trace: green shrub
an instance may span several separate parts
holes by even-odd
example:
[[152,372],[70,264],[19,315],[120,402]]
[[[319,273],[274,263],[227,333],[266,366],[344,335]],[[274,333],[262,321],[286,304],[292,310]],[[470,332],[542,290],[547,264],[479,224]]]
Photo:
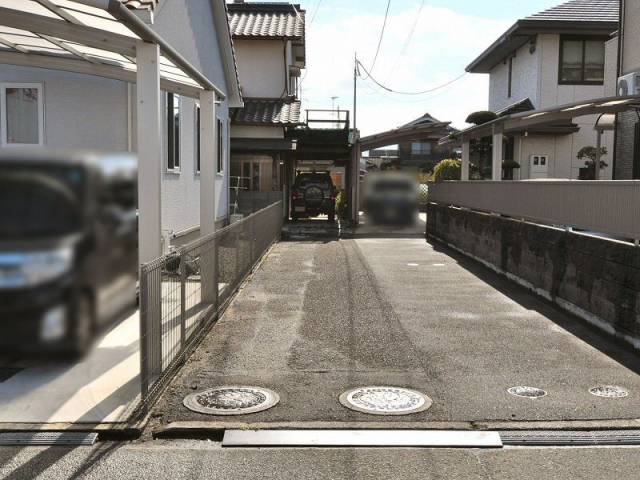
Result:
[[485,124],[498,118],[497,114],[491,111],[478,111],[472,113],[467,117],[466,122],[470,124],[479,125]]
[[461,180],[461,161],[456,159],[445,159],[441,161],[434,167],[433,178],[435,182],[439,182],[447,180]]
[[347,197],[343,191],[341,191],[337,194],[335,206],[337,215],[340,219],[345,218],[346,214],[347,206]]

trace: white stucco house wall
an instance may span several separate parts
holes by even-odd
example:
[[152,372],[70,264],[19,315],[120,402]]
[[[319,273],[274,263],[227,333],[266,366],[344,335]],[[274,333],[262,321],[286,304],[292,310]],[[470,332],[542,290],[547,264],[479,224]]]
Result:
[[257,192],[272,192],[282,189],[282,170],[281,165],[296,147],[287,135],[288,130],[297,127],[300,123],[301,103],[299,97],[299,83],[302,69],[306,66],[304,11],[300,5],[283,2],[247,2],[243,0],[236,0],[228,4],[230,26],[234,42],[244,106],[231,112],[231,174],[233,178],[242,177],[243,188]]
[[[76,148],[112,151],[136,151],[136,85],[95,76],[46,69],[2,64],[0,68],[0,104],[7,104],[7,93],[22,88],[36,89],[38,97],[39,134],[32,143],[59,148]],[[228,187],[230,148],[229,108],[241,106],[242,102],[224,0],[121,0],[209,80],[224,92],[227,98],[217,106],[216,111],[221,129],[218,138],[222,139],[216,179],[216,219],[221,225],[227,221],[229,200]],[[200,181],[198,167],[197,99],[163,93],[163,110],[162,183],[161,187],[162,209],[161,213],[162,229],[166,236],[177,240],[191,238],[198,233],[200,205]],[[3,148],[20,148],[9,143],[7,133],[9,118],[0,127]],[[33,43],[37,39],[17,38],[15,42]],[[174,108],[170,116],[168,106],[173,102]]]
[[[619,5],[618,0],[571,0],[560,5],[517,21],[512,27],[469,65],[467,72],[489,74],[489,110],[501,115],[548,108],[555,106],[616,95],[615,74],[617,63],[617,41],[611,37],[617,28]],[[584,146],[596,146],[595,115],[576,118],[573,124],[567,123],[541,129],[534,129],[514,135],[508,141],[512,143],[505,150],[505,158],[518,162],[522,168],[515,170],[516,179],[541,178],[578,178],[585,161],[577,159],[577,152]],[[609,153],[602,159],[609,165],[599,173],[602,179],[612,179],[614,151],[614,132],[604,132],[602,143]]]

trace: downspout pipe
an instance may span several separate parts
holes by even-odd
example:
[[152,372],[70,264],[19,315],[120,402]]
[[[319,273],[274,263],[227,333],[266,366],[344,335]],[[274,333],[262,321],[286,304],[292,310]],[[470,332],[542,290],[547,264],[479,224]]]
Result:
[[117,19],[121,21],[143,40],[147,42],[157,44],[165,56],[178,66],[202,87],[206,90],[214,91],[221,101],[226,99],[226,94],[216,86],[167,42],[132,12],[118,0],[74,0],[75,2],[102,9],[107,11]]

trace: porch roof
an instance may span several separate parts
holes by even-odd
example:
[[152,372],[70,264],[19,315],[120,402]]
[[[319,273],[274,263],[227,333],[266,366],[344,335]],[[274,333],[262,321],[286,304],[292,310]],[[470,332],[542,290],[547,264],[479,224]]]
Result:
[[0,63],[60,70],[93,75],[131,82],[136,82],[136,42],[143,41],[158,45],[161,51],[160,66],[161,89],[197,98],[202,89],[214,91],[219,99],[224,100],[226,95],[128,8],[127,3],[120,0],[0,0]]
[[581,116],[604,114],[613,114],[629,110],[640,109],[640,96],[624,96],[622,97],[608,97],[571,103],[544,109],[528,111],[504,116],[487,123],[471,127],[449,136],[442,138],[438,143],[443,144],[457,144],[474,139],[490,136],[496,132],[509,133],[522,132],[560,124]]

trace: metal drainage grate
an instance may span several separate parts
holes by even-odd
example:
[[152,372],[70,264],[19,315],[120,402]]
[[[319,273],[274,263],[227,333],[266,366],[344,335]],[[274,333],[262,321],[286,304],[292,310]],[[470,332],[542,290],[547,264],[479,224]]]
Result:
[[279,402],[279,398],[278,394],[268,389],[258,387],[238,386],[226,386],[210,389],[189,395],[183,401],[184,406],[195,412],[213,415],[241,415],[254,413],[266,410],[273,407]]
[[352,410],[375,415],[405,415],[420,412],[428,409],[432,404],[431,399],[425,395],[419,392],[410,389],[386,386],[369,386],[367,387],[361,387],[350,390],[342,394],[339,399],[342,405]]
[[629,392],[625,388],[618,386],[600,386],[589,389],[589,391],[592,395],[600,397],[611,398],[624,398],[629,396]]
[[516,386],[508,389],[507,392],[514,396],[526,398],[535,399],[543,397],[547,395],[546,391],[536,387],[522,386]]
[[504,445],[555,446],[570,446],[574,445],[578,446],[582,445],[587,446],[612,445],[640,445],[640,430],[617,430],[615,431],[537,431],[501,432],[500,436]]
[[93,432],[88,433],[84,432],[6,432],[0,434],[0,445],[4,446],[27,445],[80,445],[89,446],[94,444],[97,440],[98,434]]

